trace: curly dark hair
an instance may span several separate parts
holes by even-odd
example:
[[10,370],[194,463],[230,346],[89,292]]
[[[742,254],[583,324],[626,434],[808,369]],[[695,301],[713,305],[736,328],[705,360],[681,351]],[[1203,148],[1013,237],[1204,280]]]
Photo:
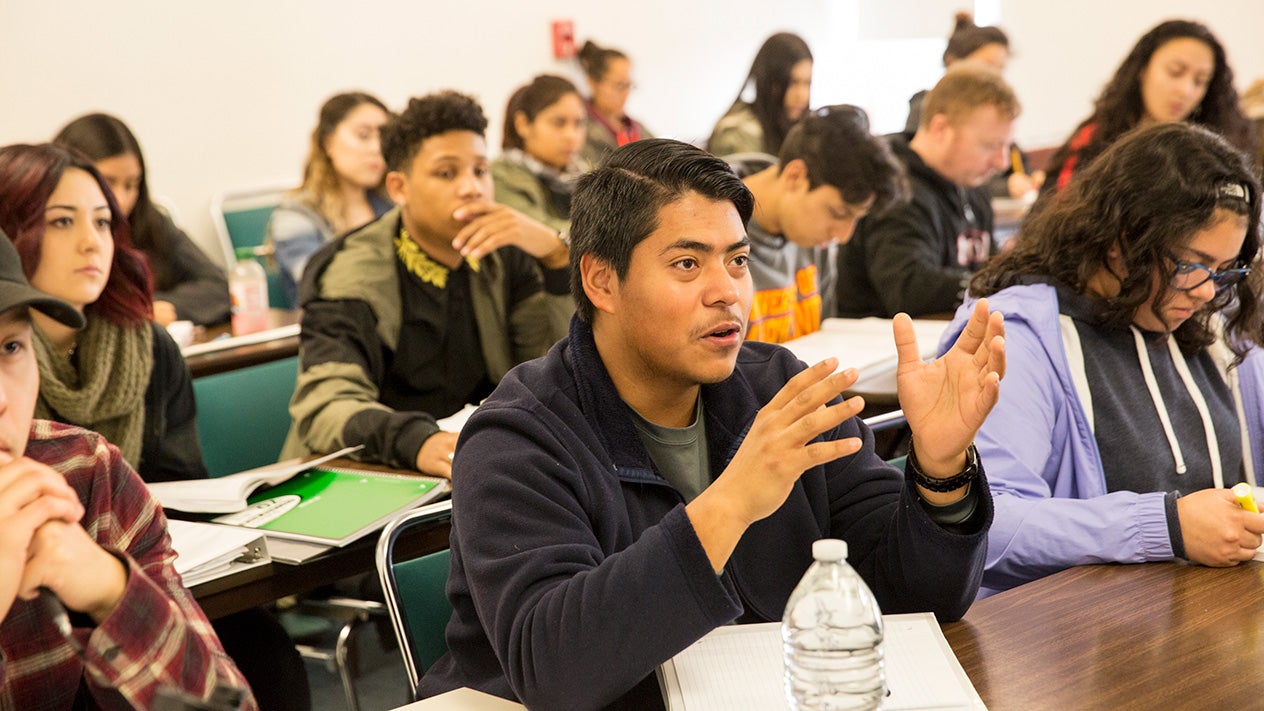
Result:
[[381,142],[383,155],[388,170],[405,172],[419,151],[424,140],[432,136],[455,130],[462,130],[484,135],[488,123],[481,107],[476,100],[469,96],[455,91],[447,90],[411,99],[403,112],[389,120],[381,130]]
[[1053,178],[1045,183],[1046,190],[1056,190],[1056,178],[1062,171],[1067,160],[1078,153],[1071,145],[1073,140],[1087,125],[1094,125],[1092,136],[1079,152],[1075,170],[1086,167],[1123,134],[1138,126],[1145,112],[1141,91],[1141,75],[1157,50],[1173,39],[1190,38],[1203,42],[1212,50],[1214,57],[1214,72],[1203,99],[1188,118],[1189,122],[1203,126],[1216,132],[1241,151],[1253,155],[1256,138],[1250,121],[1241,110],[1232,71],[1227,62],[1224,48],[1209,28],[1198,22],[1183,20],[1170,20],[1157,25],[1139,39],[1097,99],[1093,113],[1077,126],[1066,143],[1056,151],[1046,171]]
[[834,105],[813,110],[798,121],[786,137],[778,157],[779,166],[784,166],[793,160],[802,160],[806,165],[810,190],[826,184],[835,187],[848,204],[859,205],[874,196],[871,214],[880,215],[891,207],[907,202],[909,191],[905,171],[900,162],[895,159],[887,142],[870,134],[867,114],[861,108],[850,105]]
[[[1260,250],[1260,183],[1246,156],[1211,131],[1182,123],[1155,125],[1126,134],[1078,176],[1057,199],[1040,202],[1023,224],[1014,249],[995,258],[972,279],[971,294],[985,297],[1034,277],[1048,278],[1096,301],[1103,321],[1118,328],[1128,325],[1155,290],[1154,275],[1173,271],[1168,255],[1199,231],[1215,225],[1221,210],[1246,217],[1249,225],[1236,261],[1238,267],[1255,264]],[[1264,271],[1257,268],[1244,281],[1225,289],[1172,333],[1186,355],[1210,345],[1217,337],[1209,323],[1214,313],[1225,311],[1230,345],[1239,363],[1251,346],[1264,344],[1264,328],[1260,300],[1264,292]],[[1109,297],[1096,296],[1088,291],[1090,280],[1104,269],[1110,270],[1109,252],[1117,248],[1123,262],[1119,294]],[[1157,318],[1173,291],[1166,289],[1150,306]]]

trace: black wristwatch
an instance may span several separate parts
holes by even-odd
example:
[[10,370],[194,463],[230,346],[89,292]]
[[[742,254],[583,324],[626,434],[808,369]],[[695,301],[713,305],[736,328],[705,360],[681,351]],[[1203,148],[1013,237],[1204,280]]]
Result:
[[930,477],[921,470],[911,444],[908,459],[908,469],[912,472],[914,483],[932,492],[943,493],[949,492],[963,487],[975,480],[980,472],[980,462],[977,449],[972,442],[966,450],[966,463],[962,471],[948,478],[938,478]]

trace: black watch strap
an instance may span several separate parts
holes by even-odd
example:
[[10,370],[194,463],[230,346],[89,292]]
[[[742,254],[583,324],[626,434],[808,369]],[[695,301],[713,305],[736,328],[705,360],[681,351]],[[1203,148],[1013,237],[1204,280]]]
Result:
[[914,483],[932,492],[945,493],[959,489],[974,481],[980,472],[979,457],[976,446],[971,442],[966,451],[966,464],[961,472],[947,478],[937,478],[931,477],[924,473],[918,463],[914,450],[911,444],[908,459],[908,469],[912,474]]

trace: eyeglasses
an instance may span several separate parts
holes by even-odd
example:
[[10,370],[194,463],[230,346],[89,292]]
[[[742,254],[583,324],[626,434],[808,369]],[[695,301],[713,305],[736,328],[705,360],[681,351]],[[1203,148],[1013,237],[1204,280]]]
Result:
[[1169,252],[1165,255],[1173,262],[1175,266],[1171,279],[1172,288],[1183,291],[1190,291],[1211,280],[1217,292],[1237,284],[1247,277],[1252,271],[1251,267],[1230,268],[1214,272],[1211,268],[1201,264],[1179,259]]

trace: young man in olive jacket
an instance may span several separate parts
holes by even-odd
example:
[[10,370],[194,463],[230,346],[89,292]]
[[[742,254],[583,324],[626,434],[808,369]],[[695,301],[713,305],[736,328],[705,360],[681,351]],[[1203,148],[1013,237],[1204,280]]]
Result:
[[487,121],[474,99],[451,91],[412,99],[405,110],[382,127],[383,153],[387,164],[386,189],[398,207],[366,226],[325,246],[308,262],[300,288],[302,315],[301,369],[290,408],[293,423],[283,456],[333,452],[345,446],[362,445],[361,459],[448,477],[457,434],[441,430],[435,421],[481,401],[514,365],[542,355],[563,335],[573,307],[568,290],[568,252],[557,231],[492,200],[493,188],[484,135]]

